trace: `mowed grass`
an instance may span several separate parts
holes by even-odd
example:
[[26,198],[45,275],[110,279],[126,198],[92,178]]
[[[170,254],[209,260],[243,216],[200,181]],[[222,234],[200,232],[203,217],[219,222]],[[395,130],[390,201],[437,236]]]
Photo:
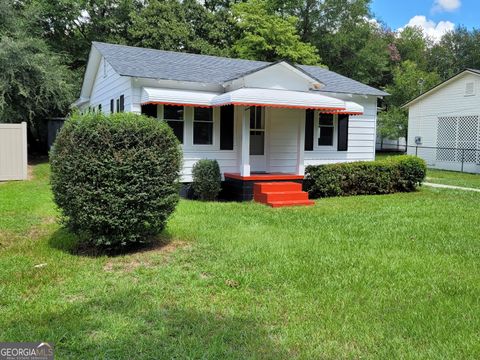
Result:
[[480,193],[424,188],[417,193],[320,199],[314,207],[275,209],[252,203],[208,203],[181,201],[162,238],[166,245],[114,257],[88,257],[70,253],[76,239],[51,220],[56,213],[48,185],[48,164],[35,167],[35,180],[0,185],[0,232],[4,234],[0,246],[0,340],[5,341],[52,341],[55,345],[57,358],[160,359],[339,359],[375,358],[430,359],[480,358]]
[[[426,181],[432,183],[442,184],[480,189],[480,174],[465,173],[454,171],[441,170],[437,169],[429,168],[427,171],[427,176]],[[397,153],[376,153],[376,159],[383,159],[390,156],[397,156]]]

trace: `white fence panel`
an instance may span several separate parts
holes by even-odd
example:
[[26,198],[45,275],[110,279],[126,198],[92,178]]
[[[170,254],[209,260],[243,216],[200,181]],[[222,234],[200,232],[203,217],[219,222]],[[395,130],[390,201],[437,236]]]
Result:
[[23,180],[27,179],[27,130],[26,123],[24,122],[20,124],[0,124],[0,181],[11,180]]

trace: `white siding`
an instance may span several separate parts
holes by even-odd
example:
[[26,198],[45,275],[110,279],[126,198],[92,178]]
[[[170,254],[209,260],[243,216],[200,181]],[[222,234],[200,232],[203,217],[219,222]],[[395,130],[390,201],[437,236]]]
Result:
[[[415,137],[419,136],[423,139],[421,146],[426,147],[437,147],[437,132],[438,118],[448,116],[463,116],[480,115],[480,76],[474,75],[469,73],[465,73],[416,102],[409,107],[408,134],[408,153],[413,154],[417,153],[420,157],[424,158],[429,166],[454,170],[460,170],[460,163],[444,163],[436,161],[437,153],[435,149],[415,148]],[[466,96],[466,89],[467,83],[474,83],[474,95]],[[480,166],[474,165],[465,170],[475,172],[480,172]]]
[[115,112],[116,110],[116,100],[123,94],[125,98],[125,111],[131,111],[132,107],[132,101],[131,78],[129,77],[121,76],[102,58],[99,65],[90,97],[90,102],[86,104],[83,108],[91,107],[97,110],[100,103],[102,107],[102,112],[106,113],[110,113],[110,100],[114,99]]
[[[364,107],[364,114],[360,116],[350,116],[348,131],[348,151],[337,151],[335,146],[331,148],[319,147],[317,142],[318,136],[318,115],[316,111],[315,115],[315,130],[314,151],[305,151],[304,160],[305,166],[351,161],[374,160],[375,156],[376,123],[377,113],[377,97],[368,97],[354,96],[353,98],[342,96],[335,96],[340,98],[358,103]],[[335,131],[335,140],[338,133]]]

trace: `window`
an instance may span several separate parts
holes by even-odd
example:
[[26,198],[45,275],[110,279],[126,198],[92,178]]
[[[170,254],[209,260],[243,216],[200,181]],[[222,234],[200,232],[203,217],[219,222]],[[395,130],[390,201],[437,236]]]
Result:
[[110,102],[110,113],[114,113],[114,99],[111,99]]
[[145,115],[150,117],[157,118],[157,105],[155,104],[143,104],[145,105],[141,105],[141,113]]
[[347,115],[338,115],[338,127],[337,146],[337,150],[340,151],[347,151],[348,149],[348,136],[349,116]]
[[120,98],[120,110],[118,111],[123,112],[124,110],[124,95],[121,95]]
[[250,107],[250,155],[264,155],[265,135],[265,123],[263,114],[262,107]]
[[314,110],[310,109],[307,109],[305,113],[305,139],[304,150],[307,151],[313,151],[314,143]]
[[175,135],[179,141],[183,144],[184,132],[184,107],[182,106],[168,105],[164,105],[164,113],[163,118],[172,129]]
[[334,119],[332,114],[322,114],[322,112],[319,116],[319,129],[318,146],[334,146]]
[[120,106],[120,100],[118,99],[116,99],[116,111],[119,112]]
[[195,107],[194,110],[193,133],[193,144],[198,145],[209,145],[213,144],[213,108],[205,108]]
[[102,111],[102,106],[100,103],[98,106],[98,112],[101,113]]
[[220,107],[220,150],[233,150],[234,146],[234,105],[228,105]]

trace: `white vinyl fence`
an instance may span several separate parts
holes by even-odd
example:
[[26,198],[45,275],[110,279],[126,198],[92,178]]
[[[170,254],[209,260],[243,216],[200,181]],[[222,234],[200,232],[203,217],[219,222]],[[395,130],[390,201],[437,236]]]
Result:
[[0,124],[0,181],[11,180],[23,180],[27,179],[27,130],[26,123],[24,122],[20,124]]

